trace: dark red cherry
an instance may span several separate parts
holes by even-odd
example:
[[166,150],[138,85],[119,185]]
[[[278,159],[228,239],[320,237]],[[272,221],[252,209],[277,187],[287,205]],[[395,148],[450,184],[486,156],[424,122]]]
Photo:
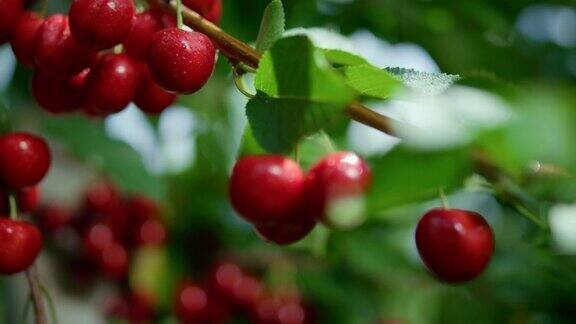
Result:
[[115,240],[114,234],[112,230],[107,224],[98,223],[89,227],[85,233],[83,237],[84,247],[87,253],[92,256],[97,257],[109,246],[113,244]]
[[255,226],[256,233],[263,239],[269,242],[279,245],[288,245],[296,242],[302,239],[310,233],[314,228],[316,224],[315,220],[303,218],[304,219],[297,219],[280,222],[276,224]]
[[205,85],[212,73],[215,62],[215,48],[211,40],[202,33],[185,31],[177,28],[168,28],[157,32],[153,35],[147,57],[147,63],[151,74],[156,82],[165,90],[180,93],[192,93],[197,91]]
[[45,20],[34,12],[25,12],[19,18],[14,28],[10,41],[12,49],[20,64],[28,67],[32,67],[34,63],[34,51],[37,31],[44,21]]
[[491,228],[480,214],[471,211],[452,209],[433,209],[424,215],[418,224],[416,231],[416,243],[420,256],[430,271],[443,281],[450,283],[458,283],[472,280],[481,274],[489,262],[493,252],[495,243]]
[[218,297],[230,300],[234,298],[234,289],[236,282],[244,278],[242,271],[238,265],[233,263],[221,263],[216,266],[212,271],[210,276],[210,280],[211,290],[215,292]]
[[176,99],[176,94],[168,92],[161,88],[154,80],[145,66],[140,69],[141,73],[141,79],[133,101],[141,110],[148,114],[158,114],[174,103]]
[[102,112],[104,114],[110,114],[118,112],[126,108],[134,96],[138,85],[139,75],[137,65],[128,55],[122,54],[106,54],[99,58],[97,62],[91,69],[87,82],[87,89],[88,93],[87,97],[86,106],[92,107],[96,111]]
[[250,276],[243,276],[241,279],[236,281],[233,288],[233,294],[235,303],[239,306],[246,309],[252,309],[257,303],[264,295],[264,288],[259,280]]
[[205,289],[191,282],[187,281],[182,283],[176,293],[173,305],[174,311],[177,317],[181,322],[187,324],[207,322],[210,312],[210,302],[209,297]]
[[112,243],[105,248],[101,253],[99,261],[100,268],[105,276],[111,279],[120,279],[124,278],[127,274],[129,269],[129,257],[128,252],[125,247],[118,243]]
[[40,188],[38,186],[34,186],[21,189],[17,192],[17,198],[16,196],[18,208],[21,212],[26,213],[31,213],[35,211],[38,207],[40,200]]
[[9,39],[18,20],[23,11],[23,5],[22,0],[0,0],[0,45],[4,43]]
[[14,189],[19,189],[35,185],[43,179],[47,172],[51,163],[51,155],[47,143],[41,138],[31,134],[22,132],[10,133],[0,137],[0,177],[3,182]]
[[314,219],[326,219],[331,215],[328,215],[330,208],[335,206],[341,199],[362,198],[368,189],[371,183],[371,172],[369,167],[360,157],[353,153],[347,152],[338,152],[326,156],[311,168],[306,177],[306,194],[308,211]]
[[215,0],[211,8],[204,16],[205,18],[215,24],[219,24],[222,14],[222,0]]
[[93,49],[100,50],[110,48],[123,42],[129,34],[134,22],[136,10],[133,0],[74,0],[70,8],[70,27],[71,31],[78,42]]
[[34,74],[32,81],[32,92],[37,102],[45,111],[55,114],[70,112],[80,108],[86,97],[86,79],[89,72],[89,68],[75,75],[54,75],[46,74],[38,70]]
[[187,7],[195,11],[201,15],[203,15],[209,11],[213,6],[215,2],[215,0],[183,0],[182,3]]
[[137,15],[133,26],[128,36],[124,42],[124,51],[132,57],[141,61],[145,61],[146,57],[152,37],[156,32],[166,28],[176,27],[176,22],[174,17],[167,14],[158,9],[153,8],[145,11]]
[[88,189],[85,195],[84,204],[84,208],[88,211],[92,213],[108,213],[110,209],[113,209],[121,200],[121,195],[118,189],[115,185],[108,181],[104,181],[92,184]]
[[242,157],[234,167],[230,181],[229,192],[232,204],[238,213],[247,221],[257,224],[265,224],[278,223],[284,220],[294,217],[301,206],[304,182],[304,175],[299,165],[294,161],[282,156],[266,155]]
[[43,73],[52,74],[75,74],[80,72],[89,66],[96,56],[97,53],[79,44],[70,33],[67,16],[56,14],[46,18],[44,22],[37,31],[34,50],[35,58],[35,64]]
[[36,226],[27,222],[14,220],[7,218],[0,218],[0,274],[8,275],[20,272],[25,270],[31,266],[39,254],[43,245],[43,240],[42,235]]
[[167,235],[167,231],[165,226],[163,222],[157,219],[148,219],[136,227],[135,244],[139,245],[154,246],[160,246],[165,243]]
[[307,323],[306,312],[304,308],[301,304],[293,302],[289,302],[281,305],[278,309],[278,319],[280,324],[302,324]]
[[50,203],[49,205],[43,206],[35,213],[38,222],[43,230],[49,233],[52,233],[70,224],[73,218],[73,214],[58,204],[54,203]]
[[137,194],[127,198],[126,203],[128,207],[131,217],[133,221],[139,223],[144,222],[149,219],[155,219],[159,218],[160,214],[160,208],[156,202],[149,198],[145,196]]

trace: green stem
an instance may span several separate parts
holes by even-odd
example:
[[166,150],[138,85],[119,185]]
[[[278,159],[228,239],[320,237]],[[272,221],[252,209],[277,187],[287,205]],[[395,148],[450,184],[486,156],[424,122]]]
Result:
[[238,73],[237,72],[236,67],[233,71],[233,77],[236,88],[245,96],[250,99],[255,97],[255,95],[251,94],[246,88],[246,86],[242,75]]
[[14,220],[16,220],[18,216],[18,210],[15,196],[12,194],[10,194],[9,197],[9,206],[10,218]]
[[51,295],[44,285],[40,285],[41,289],[48,302],[48,306],[51,314],[52,323],[55,324],[59,324],[58,320],[57,313],[54,301]]
[[545,221],[544,221],[538,216],[533,213],[526,207],[520,203],[513,203],[512,206],[523,216],[537,225],[543,229],[547,229],[549,227],[548,226]]
[[184,25],[183,21],[182,6],[182,0],[177,0],[177,8],[176,12],[177,18],[177,27],[180,29],[182,29]]
[[32,296],[28,296],[30,297],[26,299],[26,303],[24,307],[21,319],[21,323],[23,324],[27,323],[27,319],[30,308],[32,301]]
[[439,188],[439,195],[442,203],[443,209],[450,209],[450,205],[446,195],[443,188]]

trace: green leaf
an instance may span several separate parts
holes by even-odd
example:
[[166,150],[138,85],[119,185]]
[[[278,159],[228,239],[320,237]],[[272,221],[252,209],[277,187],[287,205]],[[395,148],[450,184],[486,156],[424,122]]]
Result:
[[383,70],[371,65],[359,65],[357,66],[352,66],[344,68],[344,72],[347,78],[347,84],[363,95],[380,99],[388,99],[401,85],[397,78],[393,76],[390,72]]
[[447,89],[461,78],[457,75],[453,75],[442,73],[432,73],[416,71],[412,69],[398,68],[387,68],[386,70],[395,75],[408,89],[421,93],[430,95],[440,93]]
[[283,6],[281,0],[273,0],[265,9],[256,43],[256,49],[261,52],[268,50],[276,41],[282,37],[285,29],[285,16]]
[[336,117],[341,116],[345,108],[354,98],[354,91],[347,86],[343,77],[331,67],[322,55],[321,51],[315,48],[306,36],[294,36],[279,40],[269,51],[264,54],[255,78],[255,86],[258,91],[257,96],[249,101],[247,108],[247,114],[254,136],[261,146],[268,151],[282,153],[290,152],[302,137],[313,133],[329,125]]
[[372,161],[374,179],[373,180],[374,185],[368,196],[368,210],[375,212],[433,198],[438,196],[439,187],[449,191],[462,185],[465,178],[472,173],[472,163],[466,150],[460,150],[425,152],[413,151],[400,146],[388,154]]
[[349,66],[369,64],[369,62],[361,56],[341,50],[335,49],[322,49],[323,52],[327,60],[332,64],[336,66]]

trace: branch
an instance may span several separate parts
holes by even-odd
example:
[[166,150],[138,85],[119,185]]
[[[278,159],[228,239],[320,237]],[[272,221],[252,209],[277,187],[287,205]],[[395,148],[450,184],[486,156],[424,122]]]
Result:
[[39,280],[39,277],[36,265],[32,265],[26,272],[26,275],[29,285],[34,308],[35,318],[35,324],[48,324],[43,297],[43,296]]
[[[241,62],[253,68],[257,68],[261,57],[261,53],[245,43],[228,34],[216,25],[205,19],[201,15],[183,5],[182,10],[184,23],[195,30],[201,32],[211,38],[218,47],[223,55],[232,61]],[[354,102],[346,108],[346,114],[352,119],[363,124],[381,131],[388,134],[393,135],[390,125],[390,121],[387,117],[375,112],[358,102]],[[168,13],[175,15],[177,11],[176,0],[147,0],[150,6],[159,8]]]

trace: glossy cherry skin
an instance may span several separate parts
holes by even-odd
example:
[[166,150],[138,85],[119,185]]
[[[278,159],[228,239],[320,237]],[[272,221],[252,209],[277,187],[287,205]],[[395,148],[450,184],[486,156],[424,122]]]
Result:
[[128,55],[122,54],[109,54],[101,56],[98,61],[92,68],[87,81],[87,88],[88,93],[86,105],[91,107],[96,111],[106,114],[110,114],[118,112],[126,108],[134,96],[138,85],[139,75],[138,68],[135,62]]
[[14,28],[10,41],[12,49],[19,63],[28,67],[32,67],[34,63],[34,51],[37,32],[45,20],[34,12],[25,12],[19,18]]
[[173,104],[176,99],[177,95],[166,91],[159,86],[154,80],[145,66],[141,66],[140,73],[141,77],[140,82],[133,100],[136,105],[144,112],[148,114],[159,114],[171,105]]
[[147,63],[151,74],[155,81],[163,88],[168,91],[180,93],[192,93],[201,89],[211,76],[215,62],[215,48],[211,40],[202,33],[185,31],[177,28],[167,28],[154,34],[151,41],[147,56]]
[[82,44],[96,50],[100,50],[110,48],[123,42],[129,34],[134,22],[136,10],[133,0],[74,0],[70,8],[70,28],[75,38]]
[[9,39],[18,20],[23,11],[23,5],[22,0],[2,0],[0,3],[0,45],[4,43]]
[[182,4],[189,8],[204,16],[213,6],[215,2],[215,0],[183,0]]
[[371,183],[372,175],[369,167],[360,157],[353,153],[349,152],[336,152],[325,157],[313,166],[307,174],[306,179],[306,192],[308,211],[312,217],[318,220],[327,218],[327,212],[331,203],[335,203],[340,199],[361,196],[367,191]]
[[27,222],[14,220],[7,218],[0,218],[0,274],[8,275],[17,273],[28,269],[33,263],[41,251],[43,244],[42,234],[35,225]]
[[471,211],[452,209],[433,209],[424,215],[418,224],[416,231],[416,243],[420,256],[430,271],[442,281],[450,283],[460,283],[474,279],[482,273],[488,264],[493,253],[495,243],[493,233],[489,225],[480,214]]
[[237,212],[247,221],[257,224],[274,224],[293,217],[301,207],[304,184],[304,175],[299,165],[294,161],[282,156],[268,155],[242,157],[235,165],[230,180],[229,193],[232,204]]
[[128,36],[124,42],[124,46],[125,52],[134,58],[141,61],[145,61],[152,37],[156,32],[168,28],[176,27],[176,21],[174,17],[167,14],[158,9],[153,8],[145,11],[137,15],[133,26]]
[[71,112],[80,108],[86,97],[86,80],[90,70],[87,69],[75,75],[52,75],[43,73],[39,70],[35,71],[32,81],[32,93],[37,102],[43,110],[53,114],[59,114]]
[[316,222],[311,219],[296,219],[269,225],[264,225],[256,226],[255,231],[261,238],[271,243],[278,245],[289,245],[301,240],[309,234],[314,229]]
[[21,132],[15,132],[0,137],[0,179],[7,185],[14,189],[19,189],[35,185],[43,179],[49,169],[51,162],[51,155],[48,146],[44,140],[32,134]]
[[65,74],[70,75],[78,73],[87,68],[96,57],[96,52],[78,43],[71,33],[69,28],[67,16],[58,14],[46,17],[44,22],[37,31],[34,50],[35,58],[35,64],[43,73],[50,74]]
[[219,24],[222,14],[222,0],[215,0],[211,8],[204,16],[205,18],[215,24]]

